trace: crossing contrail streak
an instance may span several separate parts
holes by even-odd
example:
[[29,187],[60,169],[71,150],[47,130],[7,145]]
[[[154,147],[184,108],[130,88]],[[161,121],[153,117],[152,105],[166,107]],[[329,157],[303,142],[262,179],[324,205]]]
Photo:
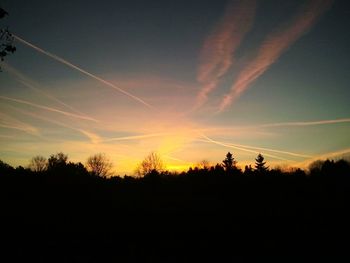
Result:
[[168,133],[154,133],[152,134],[146,134],[142,135],[128,136],[113,138],[111,138],[103,140],[103,142],[121,141],[128,140],[137,140],[151,138],[155,137],[159,137],[170,134]]
[[45,91],[40,88],[38,88],[39,84],[36,83],[18,70],[6,63],[4,63],[3,68],[14,77],[14,79],[20,83],[24,86],[46,97],[67,108],[80,115],[81,115],[88,116],[71,106],[62,101],[46,91]]
[[34,135],[38,135],[40,134],[38,128],[35,127],[29,124],[18,120],[7,114],[3,113],[0,112],[0,127],[4,127],[5,128],[18,130],[23,131],[29,134]]
[[16,80],[24,86],[29,88],[38,93],[45,96],[53,101],[54,101],[72,111],[78,114],[83,116],[87,116],[88,117],[87,115],[81,112],[73,107],[58,99],[54,96],[49,93],[46,92],[25,81],[23,80]]
[[[251,146],[239,144],[234,144],[220,141],[220,143],[222,143],[226,145],[243,148],[256,150],[260,150],[265,151],[278,153],[292,156],[297,157],[306,158],[310,158],[314,156],[312,156],[303,154],[292,152],[280,150],[268,148]],[[199,133],[201,137],[202,137],[208,140],[208,139],[214,141],[211,139],[207,136],[201,133]],[[216,142],[218,142],[217,140]]]
[[313,156],[307,155],[296,153],[285,151],[273,149],[260,147],[249,146],[245,145],[236,144],[226,143],[229,145],[235,146],[242,147],[250,149],[261,150],[271,152],[279,153],[293,156],[297,157],[306,158],[310,158]]
[[[206,140],[201,140],[201,141],[213,143],[219,145],[230,148],[238,149],[239,150],[248,152],[252,153],[259,154],[260,152],[252,150],[251,150],[241,147],[230,144],[225,143],[218,141],[212,139],[203,134],[200,135]],[[275,159],[287,161],[291,161],[291,160],[277,156],[266,153],[264,153],[264,155]]]
[[315,121],[296,122],[289,122],[273,123],[269,124],[261,125],[261,127],[274,127],[293,126],[305,126],[324,125],[330,124],[345,123],[350,123],[350,118],[344,118],[342,119],[327,120]]
[[146,102],[140,98],[120,88],[112,83],[101,78],[91,73],[90,73],[83,69],[58,56],[44,50],[34,45],[15,35],[13,35],[15,39],[24,44],[45,55],[52,58],[53,59],[86,75],[110,87],[137,101],[146,106],[149,108],[154,109],[154,107]]
[[0,123],[0,127],[6,128],[9,129],[13,129],[23,131],[29,134],[34,135],[32,134],[37,134],[37,130],[33,130],[32,127],[26,127],[15,125],[8,124],[4,124]]
[[89,139],[93,144],[97,144],[102,140],[100,136],[92,132],[82,129],[74,127],[58,121],[41,116],[37,114],[32,113],[23,111],[19,109],[17,109],[15,110],[21,113],[21,114],[30,116],[35,118],[41,120],[66,128],[76,131],[77,131],[82,134]]
[[164,157],[171,160],[176,160],[174,161],[185,163],[190,165],[193,164],[189,162],[178,158],[173,157],[169,155],[161,155]]
[[41,105],[37,104],[27,101],[19,99],[12,98],[4,96],[0,96],[0,100],[1,99],[18,103],[27,105],[38,108],[53,112],[58,113],[63,115],[80,119],[87,120],[91,121],[98,122],[97,120],[90,117],[84,116],[60,110],[54,108]]

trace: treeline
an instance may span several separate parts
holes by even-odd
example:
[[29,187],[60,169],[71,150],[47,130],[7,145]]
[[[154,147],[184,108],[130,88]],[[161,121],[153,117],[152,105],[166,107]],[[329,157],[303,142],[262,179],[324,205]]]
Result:
[[[182,173],[174,173],[155,169],[163,166],[152,166],[148,161],[159,161],[155,153],[139,164],[139,171],[145,175],[123,177],[100,174],[86,164],[69,162],[67,155],[60,153],[51,155],[48,159],[35,157],[35,168],[12,167],[0,161],[0,187],[2,239],[21,251],[22,259],[28,259],[29,252],[36,251],[34,259],[43,257],[42,262],[51,262],[55,259],[60,262],[97,262],[109,258],[122,261],[153,262],[157,259],[162,262],[179,262],[204,260],[223,261],[236,255],[249,255],[256,253],[298,253],[311,251],[318,254],[329,251],[348,251],[350,190],[350,163],[344,160],[328,160],[314,162],[307,172],[300,169],[285,171],[268,168],[262,156],[258,156],[253,167],[248,166],[243,170],[238,167],[231,153],[227,153],[221,164],[211,166],[204,162],[199,166]],[[103,154],[91,157],[91,164],[97,165],[101,160],[109,167]],[[183,259],[187,253],[193,256],[189,259]],[[40,241],[32,243],[33,238]],[[18,251],[11,256],[18,256]],[[19,246],[19,240],[24,240]]]
[[[152,152],[142,160],[135,168],[135,177],[138,178],[153,176],[190,176],[195,174],[202,175],[228,175],[236,176],[243,175],[247,176],[252,175],[295,175],[300,176],[311,175],[328,175],[332,176],[343,175],[348,175],[350,172],[350,162],[344,159],[334,160],[317,160],[310,164],[307,170],[299,168],[292,168],[285,170],[278,168],[269,168],[262,154],[260,154],[256,157],[254,166],[246,165],[242,170],[238,165],[232,153],[228,152],[225,158],[222,162],[212,166],[207,160],[203,160],[196,165],[183,172],[170,172],[166,170],[166,167],[160,156],[156,152]],[[104,154],[100,153],[90,156],[84,164],[80,162],[75,163],[68,160],[68,155],[61,152],[53,154],[47,159],[44,156],[38,155],[31,158],[27,167],[19,166],[15,168],[8,164],[0,160],[0,175],[52,175],[69,176],[67,177],[78,176],[85,176],[100,177],[106,179],[110,178],[117,179],[115,178],[123,179],[112,171],[113,164],[109,158]],[[126,180],[131,178],[125,175]]]

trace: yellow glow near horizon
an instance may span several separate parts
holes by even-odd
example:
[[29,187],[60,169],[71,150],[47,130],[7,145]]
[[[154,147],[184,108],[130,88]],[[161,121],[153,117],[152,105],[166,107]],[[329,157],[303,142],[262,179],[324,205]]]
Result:
[[[130,104],[107,89],[102,95],[97,89],[95,83],[80,81],[69,83],[58,83],[56,88],[65,94],[69,94],[68,98],[62,96],[59,100],[51,93],[44,102],[40,93],[29,93],[30,96],[24,95],[16,95],[16,101],[7,100],[6,107],[1,108],[8,117],[6,125],[10,127],[17,127],[20,122],[37,131],[36,137],[27,132],[16,130],[17,136],[13,137],[10,132],[5,133],[3,128],[0,137],[7,138],[2,144],[2,150],[9,153],[13,152],[22,153],[15,160],[9,155],[1,158],[13,165],[21,165],[25,166],[31,157],[39,154],[47,157],[51,154],[61,151],[69,155],[71,161],[84,163],[89,156],[98,153],[105,153],[114,164],[114,173],[121,175],[133,175],[136,167],[149,153],[154,151],[159,153],[165,164],[167,170],[180,172],[187,170],[204,159],[208,160],[211,164],[221,163],[227,152],[231,151],[238,162],[238,166],[243,169],[245,165],[253,164],[257,153],[261,152],[266,158],[271,167],[278,166],[295,165],[319,155],[319,152],[304,152],[305,147],[293,148],[283,146],[283,142],[276,142],[280,136],[275,130],[282,129],[286,123],[289,129],[296,128],[311,128],[315,125],[348,125],[347,119],[303,122],[303,127],[299,122],[273,123],[245,126],[228,122],[227,126],[221,126],[214,123],[202,123],[189,111],[191,107],[189,91],[195,99],[193,87],[186,89],[178,88],[179,84],[171,81],[146,77],[139,79],[135,77],[123,81],[117,80],[130,90],[135,92],[136,88],[143,87],[145,93],[154,93],[153,101],[161,110],[144,110],[139,107],[130,107]],[[82,116],[91,116],[96,122],[65,113],[70,110],[61,102],[75,96],[79,98],[73,106],[83,112]],[[161,92],[177,89],[173,94],[166,96]],[[46,90],[43,86],[35,85],[36,89]],[[30,103],[15,103],[24,99]],[[286,134],[286,141],[290,140],[290,134]],[[178,90],[184,90],[183,94],[178,94]],[[32,105],[43,105],[37,108]]]

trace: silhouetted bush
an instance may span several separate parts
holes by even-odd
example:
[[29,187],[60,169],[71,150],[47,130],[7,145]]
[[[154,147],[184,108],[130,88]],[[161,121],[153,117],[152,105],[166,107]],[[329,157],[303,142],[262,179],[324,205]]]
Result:
[[0,161],[0,175],[9,175],[13,173],[14,169],[13,167],[6,163],[1,160]]

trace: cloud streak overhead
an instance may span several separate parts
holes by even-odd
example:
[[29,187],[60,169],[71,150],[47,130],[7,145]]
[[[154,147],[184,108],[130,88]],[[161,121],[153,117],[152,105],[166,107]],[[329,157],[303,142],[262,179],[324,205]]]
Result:
[[239,74],[231,88],[230,92],[224,96],[219,107],[219,111],[222,111],[226,109],[249,88],[251,84],[268,70],[292,44],[294,44],[297,40],[311,29],[322,15],[330,8],[333,1],[331,0],[311,0],[304,4],[295,17],[283,28],[267,36],[260,47],[255,58],[253,58],[243,70]]
[[197,80],[201,83],[202,87],[197,96],[197,107],[203,104],[207,101],[209,93],[216,89],[221,79],[228,71],[234,62],[234,56],[236,51],[239,47],[245,36],[250,30],[253,24],[256,10],[256,0],[243,0],[236,2],[231,1],[227,7],[224,16],[213,32],[206,39],[200,54],[200,64],[198,69]]

